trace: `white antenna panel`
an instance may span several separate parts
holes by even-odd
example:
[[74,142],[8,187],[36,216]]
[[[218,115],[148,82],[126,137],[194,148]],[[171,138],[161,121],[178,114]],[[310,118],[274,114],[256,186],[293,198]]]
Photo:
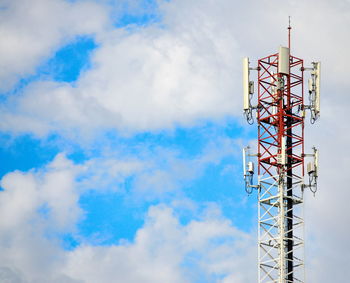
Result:
[[316,173],[316,177],[318,174],[318,159],[319,161],[318,153],[318,149],[315,149],[314,158]]
[[248,171],[250,174],[254,174],[254,163],[250,161],[249,163],[248,161]]
[[243,148],[243,172],[245,178],[246,175],[246,148]]
[[320,82],[321,68],[321,64],[320,62],[316,62],[315,65],[315,78],[316,82],[315,91],[315,110],[318,115],[320,112]]
[[278,73],[289,75],[290,71],[290,49],[286,47],[280,47],[279,49],[278,68]]
[[249,99],[250,90],[249,77],[249,59],[250,58],[246,57],[244,58],[243,59],[243,96],[244,94],[243,109],[245,110],[249,110],[250,106]]
[[284,165],[286,164],[286,137],[282,137],[281,144],[281,164]]
[[308,162],[307,165],[307,172],[310,176],[310,174],[314,174],[315,172],[315,166],[314,162]]
[[313,79],[311,78],[309,79],[308,80],[308,88],[310,95],[314,89],[313,84]]

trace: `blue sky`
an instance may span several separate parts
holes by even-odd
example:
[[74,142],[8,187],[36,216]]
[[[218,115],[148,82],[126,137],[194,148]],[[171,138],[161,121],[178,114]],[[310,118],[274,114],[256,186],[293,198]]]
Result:
[[[121,241],[133,242],[137,232],[145,223],[145,218],[150,207],[165,204],[171,206],[174,201],[185,201],[190,202],[197,207],[194,211],[180,205],[174,208],[181,224],[186,225],[197,218],[209,206],[216,206],[225,218],[229,219],[239,228],[248,233],[254,230],[255,198],[248,198],[242,188],[242,179],[236,175],[240,173],[240,155],[237,156],[238,146],[234,145],[234,140],[242,139],[243,129],[232,117],[214,121],[203,119],[192,126],[176,126],[169,129],[159,129],[155,131],[144,131],[123,135],[112,129],[89,136],[87,144],[81,144],[78,140],[72,139],[54,131],[41,139],[30,132],[13,135],[3,132],[1,138],[1,159],[5,161],[1,169],[1,177],[14,170],[28,172],[39,170],[52,161],[58,153],[65,152],[69,160],[76,164],[83,164],[92,159],[105,159],[107,152],[121,158],[132,157],[147,161],[153,159],[154,170],[162,170],[170,175],[175,170],[173,160],[167,160],[166,156],[170,153],[170,158],[181,162],[185,169],[196,159],[200,159],[211,146],[217,152],[223,141],[233,144],[232,148],[225,148],[226,152],[214,160],[210,160],[183,178],[174,176],[168,184],[158,184],[170,187],[165,193],[138,196],[135,192],[135,187],[140,186],[138,173],[133,173],[116,182],[119,189],[115,189],[116,184],[111,180],[104,184],[94,184],[79,196],[78,205],[84,212],[77,222],[74,230],[56,233],[48,230],[45,237],[58,240],[63,249],[72,251],[83,244],[102,246],[116,245]],[[92,68],[91,56],[100,45],[91,36],[76,36],[69,42],[59,47],[52,55],[40,63],[30,75],[25,76],[3,94],[4,104],[13,97],[21,96],[26,88],[33,83],[48,80],[75,85],[82,74]],[[161,16],[156,3],[148,0],[138,6],[141,11],[133,11],[125,1],[121,14],[115,24],[118,29],[140,28],[161,23]],[[38,213],[44,218],[52,212],[49,205],[45,204],[38,208]],[[102,191],[94,186],[104,186]],[[216,281],[214,276],[208,282]],[[158,158],[157,154],[165,154]],[[244,133],[246,139],[250,136]],[[83,179],[91,176],[82,176]]]
[[[256,127],[246,125],[241,110],[241,57],[250,55],[255,59],[264,56],[286,42],[285,20],[291,12],[295,21],[295,52],[304,54],[307,61],[328,58],[327,35],[322,35],[317,39],[325,45],[320,49],[317,40],[309,42],[308,34],[320,24],[330,8],[325,0],[317,9],[315,23],[310,24],[306,10],[315,4],[312,0],[300,5],[288,0],[285,5],[272,5],[270,13],[279,14],[275,21],[282,21],[281,27],[271,23],[271,17],[260,12],[264,4],[257,1],[242,3],[205,1],[105,0],[97,1],[35,0],[31,4],[18,0],[3,3],[4,9],[0,10],[4,20],[0,34],[8,39],[0,49],[1,72],[0,97],[0,175],[1,179],[0,210],[4,218],[1,224],[0,246],[4,252],[0,259],[0,277],[17,282],[254,282],[256,275],[256,194],[247,195],[243,186],[241,148],[256,139]],[[316,237],[323,232],[320,218],[324,217],[315,199],[310,201],[310,207],[305,213],[315,220],[307,235],[314,240],[309,251],[314,252],[328,240]],[[333,89],[340,98],[343,91],[337,82],[345,80],[331,75],[342,66],[327,62],[325,89]],[[339,0],[339,6],[333,7],[332,17],[337,20],[333,27],[343,26],[348,20],[349,3]],[[337,134],[343,126],[329,128],[330,122],[323,122],[322,131],[310,130],[314,142],[319,140],[321,149],[330,147],[320,133],[327,130]],[[320,269],[326,253],[319,252],[319,256],[310,261],[310,266]],[[260,36],[268,28],[275,36],[267,41]],[[325,203],[329,196],[321,191],[318,203]],[[311,272],[311,278],[319,281],[327,277]],[[323,121],[331,121],[327,105]],[[261,21],[261,27],[251,24],[249,18]],[[346,142],[348,137],[343,135],[336,147]],[[322,181],[325,187],[331,182],[326,178]],[[326,96],[324,104],[334,103]],[[324,270],[337,271],[336,266]],[[243,24],[247,27],[244,34],[241,28]]]
[[[92,158],[100,158],[106,148],[124,148],[123,154],[130,154],[138,157],[137,151],[147,149],[152,156],[160,148],[171,151],[175,151],[178,156],[186,162],[202,155],[205,147],[210,143],[214,143],[221,139],[236,139],[241,138],[243,127],[230,118],[217,122],[201,121],[194,127],[177,127],[173,129],[138,133],[130,137],[122,137],[115,131],[106,132],[91,138],[90,144],[87,148],[74,141],[68,140],[58,134],[51,134],[44,139],[38,139],[30,134],[26,134],[15,137],[4,134],[2,138],[2,150],[1,155],[6,161],[7,166],[2,167],[2,176],[11,171],[16,170],[27,171],[34,168],[39,168],[50,162],[57,154],[63,151],[68,153],[69,159],[76,163],[81,163]],[[79,237],[90,239],[98,235],[103,238],[97,244],[111,244],[116,243],[121,239],[133,240],[136,232],[143,224],[143,219],[149,206],[165,202],[169,203],[178,196],[172,192],[168,195],[146,201],[140,201],[136,204],[129,200],[127,195],[133,184],[134,175],[123,180],[124,192],[103,192],[89,191],[81,196],[79,203],[86,213],[78,225],[77,237],[72,234],[62,236],[63,246],[69,248],[79,244]],[[234,204],[247,200],[245,193],[242,189],[242,178],[237,178],[237,174],[240,157],[234,156],[237,152],[237,148],[232,148],[232,154],[228,153],[220,162],[209,164],[197,178],[183,183],[184,188],[181,197],[188,198],[201,206],[211,202],[216,204],[223,210],[223,215],[231,219],[235,218],[235,224],[247,232],[252,229],[253,221],[249,218],[254,216],[255,210],[250,207]],[[14,88],[14,92],[6,95],[18,95],[25,86],[35,81],[50,79],[59,82],[66,82],[74,85],[82,72],[88,71],[91,67],[90,56],[98,46],[93,39],[85,36],[78,36],[71,42],[61,47],[49,58],[38,67],[35,73],[21,80]],[[143,27],[161,21],[157,5],[154,1],[143,1],[139,7],[140,11],[131,11],[127,1],[123,6],[123,13],[115,24],[119,28],[127,28],[131,26],[138,26]],[[195,216],[187,214],[182,217],[182,221],[188,222]],[[167,167],[167,160],[159,160],[159,167]],[[252,131],[251,138],[255,136]]]

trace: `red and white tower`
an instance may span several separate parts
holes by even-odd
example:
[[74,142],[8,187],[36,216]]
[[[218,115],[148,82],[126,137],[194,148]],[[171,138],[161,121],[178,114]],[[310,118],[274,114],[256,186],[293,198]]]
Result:
[[[310,110],[312,124],[319,117],[320,109],[320,62],[313,62],[311,68],[304,68],[304,60],[290,54],[290,35],[291,27],[288,26],[288,47],[280,47],[277,53],[259,59],[256,68],[250,68],[249,58],[243,58],[244,113],[249,125],[253,122],[253,110],[255,110],[258,127],[258,148],[257,153],[251,155],[249,147],[244,149],[244,174],[246,189],[249,194],[256,188],[258,195],[258,247],[259,283],[275,282],[279,283],[300,282],[305,282],[303,252],[304,248],[303,231],[304,222],[302,209],[304,189],[309,188],[315,193],[317,183],[318,151],[313,147],[313,154],[304,154],[304,123],[306,110]],[[249,74],[251,70],[256,70],[258,74],[258,83],[257,104],[253,107],[254,82],[249,80]],[[308,82],[309,105],[304,104],[304,76],[306,71],[310,71],[310,78]],[[258,167],[257,185],[254,185],[254,163],[245,159],[253,156],[257,157]],[[306,156],[313,160],[307,164],[308,181],[304,182],[305,162]]]

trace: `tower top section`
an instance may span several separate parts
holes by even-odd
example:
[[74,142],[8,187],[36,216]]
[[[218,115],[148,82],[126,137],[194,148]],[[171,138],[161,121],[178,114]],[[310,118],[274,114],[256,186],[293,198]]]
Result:
[[290,50],[291,46],[291,28],[292,30],[291,23],[291,18],[289,15],[289,19],[288,32],[288,47]]

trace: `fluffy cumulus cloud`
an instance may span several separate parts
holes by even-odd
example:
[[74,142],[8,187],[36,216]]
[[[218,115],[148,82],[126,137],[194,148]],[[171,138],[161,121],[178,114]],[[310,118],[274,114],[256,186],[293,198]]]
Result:
[[69,2],[61,0],[40,0],[26,1],[18,0],[14,1],[10,0],[5,0],[0,3],[0,13],[1,17],[0,34],[2,41],[0,48],[0,78],[1,82],[0,87],[1,90],[8,90],[20,79],[24,76],[29,75],[34,73],[37,66],[52,55],[55,50],[60,46],[79,35],[93,35],[101,31],[108,24],[108,15],[106,9],[102,6],[90,1]]
[[146,199],[153,199],[168,193],[171,192],[180,190],[195,180],[204,175],[206,169],[211,165],[218,165],[224,158],[231,157],[236,157],[232,150],[233,148],[237,149],[236,140],[224,139],[216,142],[209,143],[202,151],[201,154],[192,158],[181,158],[179,152],[175,150],[171,151],[161,148],[152,153],[155,157],[150,156],[142,171],[139,171],[135,177],[134,188],[136,193]]
[[[350,137],[344,128],[348,128],[348,123],[347,114],[345,108],[349,105],[342,89],[340,88],[334,93],[339,101],[344,101],[345,105],[340,106],[330,98],[324,99],[323,109],[326,110],[321,119],[318,129],[313,129],[309,138],[309,143],[312,143],[318,147],[320,151],[319,172],[319,180],[318,191],[315,196],[309,195],[306,200],[306,235],[308,236],[306,242],[306,258],[310,270],[307,274],[310,281],[314,282],[328,282],[332,280],[342,282],[350,275],[350,271],[345,268],[348,261],[349,263],[349,253],[350,247],[347,243],[350,230],[348,226],[343,223],[350,223],[350,216],[347,212],[348,208],[348,204],[347,200],[350,196],[347,184],[348,180],[346,171],[347,165],[350,161],[350,151],[347,145],[350,141]],[[326,107],[325,102],[329,99],[329,105]]]
[[2,269],[1,275],[3,280],[12,273],[21,280],[27,279],[34,282],[36,277],[44,281],[45,277],[50,281],[52,272],[56,269],[55,262],[63,255],[58,243],[49,239],[54,235],[74,229],[77,220],[81,214],[81,210],[77,205],[78,195],[74,184],[76,167],[62,155],[59,156],[43,170],[29,172],[25,173],[17,171],[7,174],[1,181],[1,186],[5,190],[1,192],[0,207],[1,214],[8,216],[0,223],[1,231],[0,244],[3,251],[0,257]]
[[82,279],[88,282],[110,282],[114,280],[122,282],[198,282],[214,281],[221,282],[245,282],[254,280],[254,274],[239,272],[243,269],[247,271],[250,258],[247,254],[254,246],[251,237],[233,228],[228,220],[223,219],[214,211],[208,211],[202,219],[192,221],[185,225],[181,225],[171,209],[165,206],[150,207],[145,224],[137,233],[134,242],[110,247],[100,247],[82,246],[69,254],[67,264],[67,273],[72,277]]
[[[292,53],[304,58],[307,66],[313,60],[322,60],[322,110],[320,122],[312,127],[307,126],[307,148],[314,144],[320,148],[320,167],[319,190],[314,199],[308,194],[306,199],[307,277],[316,282],[345,282],[350,275],[345,266],[349,259],[349,247],[347,241],[349,216],[347,212],[349,194],[345,169],[350,160],[347,110],[349,106],[347,70],[349,37],[345,36],[350,22],[350,2],[345,0],[329,1],[260,1],[196,0],[158,1],[160,17],[152,24],[140,26],[113,27],[111,16],[124,5],[140,7],[140,1],[73,1],[53,0],[17,1],[3,0],[0,5],[0,34],[2,41],[0,48],[0,87],[2,92],[10,90],[22,78],[35,73],[36,68],[62,46],[78,35],[92,35],[97,45],[90,58],[91,68],[82,72],[76,81],[71,83],[37,79],[11,97],[1,101],[0,112],[0,128],[2,132],[27,133],[45,136],[51,133],[88,133],[110,129],[129,133],[193,126],[203,120],[215,120],[241,115],[241,57],[248,55],[255,59],[275,52],[280,44],[286,45],[286,27],[288,15],[292,16]],[[76,165],[61,154],[45,167],[27,172],[14,171],[4,176],[1,182],[4,191],[0,192],[1,235],[0,280],[13,282],[111,282],[111,278],[123,282],[255,282],[255,254],[251,236],[238,230],[215,209],[193,213],[200,216],[184,224],[171,204],[155,205],[148,210],[143,226],[138,229],[134,239],[109,246],[95,246],[85,243],[69,252],[61,248],[60,235],[75,232],[84,212],[79,206],[79,199],[86,190],[110,188],[113,183],[115,190],[120,190],[125,179],[133,175],[132,196],[159,201],[161,195],[181,189],[204,172],[208,164],[217,164],[234,144],[223,142],[219,150],[206,149],[202,156],[189,161],[181,159],[173,150],[152,152],[152,157],[140,150],[137,156],[118,159],[104,156]]]
[[[2,129],[12,131],[33,131],[41,134],[50,131],[73,128],[89,129],[102,128],[114,128],[132,130],[150,130],[173,126],[177,124],[192,124],[198,119],[221,117],[232,113],[232,109],[238,110],[233,93],[239,67],[235,62],[236,43],[228,29],[223,28],[201,10],[192,9],[194,16],[189,19],[190,14],[184,14],[183,21],[187,21],[189,25],[175,25],[172,18],[173,12],[164,12],[166,28],[156,25],[127,32],[121,29],[112,31],[107,29],[96,36],[99,46],[92,57],[92,69],[84,73],[74,85],[47,81],[39,81],[29,86],[20,98],[14,101],[9,112],[4,109]],[[170,3],[165,5],[175,5]]]
[[[23,32],[27,37],[38,33],[44,38],[32,53],[41,56],[57,45],[60,38],[94,31],[98,46],[91,58],[92,68],[82,74],[76,83],[59,83],[52,81],[37,81],[26,88],[21,96],[10,101],[2,107],[1,128],[6,131],[31,132],[41,135],[56,131],[107,129],[113,128],[130,131],[145,131],[173,127],[177,125],[192,125],[204,119],[215,119],[230,116],[239,116],[241,105],[240,58],[245,55],[260,57],[276,50],[279,44],[286,44],[285,24],[289,13],[293,15],[293,48],[298,55],[302,52],[308,62],[320,58],[333,58],[324,63],[327,77],[335,82],[343,81],[346,68],[346,38],[342,36],[348,23],[349,11],[347,2],[338,0],[336,6],[326,1],[317,2],[311,1],[300,3],[290,2],[280,5],[268,1],[239,3],[224,1],[181,1],[159,2],[159,9],[162,16],[161,22],[144,27],[112,29],[110,25],[103,25],[104,19],[103,9],[88,2],[67,3],[57,0],[48,5],[33,6],[32,10],[42,16],[50,19],[45,28],[37,27],[34,20],[27,15],[20,21],[16,15],[24,8],[18,3],[12,5],[17,8],[3,10],[15,21],[13,29],[18,22],[26,27]],[[10,56],[4,53],[3,57],[34,66],[29,60],[16,60],[25,53],[12,48]],[[23,38],[19,31],[13,32],[9,32],[17,44],[17,37]],[[274,36],[266,40],[264,31],[267,27]],[[320,28],[326,32],[315,37],[311,36]],[[261,23],[261,30],[252,27],[251,22]],[[65,10],[70,12],[63,22],[60,17]],[[323,18],[331,18],[332,24],[324,23]],[[26,44],[19,44],[27,52]],[[4,68],[5,74],[13,74]],[[282,24],[276,26],[275,19]],[[313,21],[308,20],[312,13]],[[93,13],[92,21],[89,13]]]
[[[122,241],[118,244],[104,247],[84,244],[71,251],[64,251],[56,234],[72,232],[83,213],[78,204],[79,193],[87,187],[79,185],[78,176],[89,170],[90,163],[75,165],[60,153],[52,162],[42,169],[28,172],[11,172],[1,179],[1,185],[4,189],[1,196],[0,209],[2,215],[12,216],[1,222],[0,246],[3,252],[0,257],[0,279],[12,282],[111,282],[115,281],[126,282],[192,282],[198,280],[212,280],[226,282],[248,282],[254,274],[242,271],[252,259],[254,244],[252,236],[235,229],[229,220],[223,217],[216,206],[212,206],[198,214],[196,218],[185,224],[181,224],[179,217],[172,207],[160,204],[149,208],[144,225],[137,232],[133,241]],[[120,169],[121,175],[126,172]]]

